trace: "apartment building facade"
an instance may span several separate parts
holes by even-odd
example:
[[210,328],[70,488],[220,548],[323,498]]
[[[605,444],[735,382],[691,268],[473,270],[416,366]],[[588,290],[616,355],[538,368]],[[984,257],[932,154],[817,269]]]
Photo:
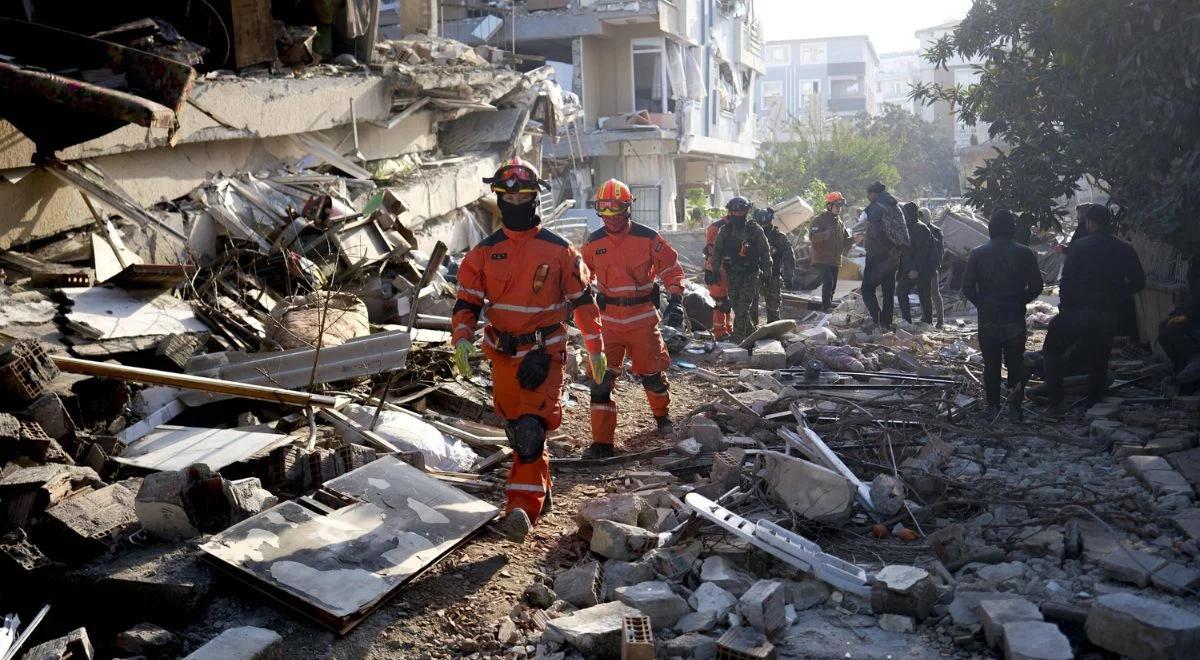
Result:
[[544,147],[544,169],[558,174],[555,183],[581,212],[599,184],[612,176],[628,182],[638,199],[634,207],[635,219],[656,228],[673,229],[683,221],[683,198],[687,190],[701,187],[719,203],[734,189],[734,176],[755,159],[755,99],[757,78],[763,73],[761,35],[752,0],[530,0],[505,11],[492,10],[485,1],[458,0],[453,7],[443,3],[442,34],[465,41],[507,47],[514,43],[517,56],[546,61],[553,66],[560,84],[578,96],[582,111],[579,119],[562,129],[559,141]]
[[919,115],[919,107],[909,97],[913,84],[921,79],[922,59],[918,50],[912,50],[880,54],[879,70],[877,76],[877,100],[880,106],[891,105]]
[[766,43],[763,49],[766,71],[760,83],[760,104],[758,110],[764,119],[763,128],[777,130],[784,127],[792,117],[812,124],[835,117],[851,117],[861,113],[876,114],[878,110],[876,83],[880,60],[868,36],[853,36],[772,41]]

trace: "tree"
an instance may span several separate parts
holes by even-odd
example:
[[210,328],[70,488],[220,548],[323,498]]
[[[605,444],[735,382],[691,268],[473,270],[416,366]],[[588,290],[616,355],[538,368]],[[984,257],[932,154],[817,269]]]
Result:
[[969,176],[968,200],[984,209],[1003,206],[1032,215],[1044,226],[1057,224],[1056,200],[1073,196],[1081,179],[1092,180],[1122,207],[1122,220],[1160,238],[1200,241],[1200,20],[1195,0],[977,0],[955,32],[942,38],[925,53],[926,59],[940,66],[957,57],[982,60],[976,85],[948,87],[924,84],[915,87],[912,97],[923,102],[948,101],[963,122],[988,121],[992,138],[1006,146]]
[[912,113],[892,105],[885,105],[883,114],[875,117],[860,116],[857,121],[861,130],[871,135],[881,136],[899,149],[892,163],[899,175],[893,190],[900,198],[911,198],[937,196],[956,196],[960,193],[959,176],[955,158],[954,142],[951,137],[937,131],[934,125],[921,119]]

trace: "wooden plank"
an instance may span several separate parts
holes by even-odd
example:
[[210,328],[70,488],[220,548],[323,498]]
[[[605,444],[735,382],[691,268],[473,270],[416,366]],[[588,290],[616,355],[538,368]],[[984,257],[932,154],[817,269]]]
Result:
[[107,377],[125,380],[219,393],[306,407],[325,408],[335,406],[336,400],[332,397],[278,388],[255,385],[136,367],[132,367],[59,356],[51,356],[57,367],[64,372]]
[[270,0],[230,0],[231,25],[234,67],[238,69],[258,64],[267,64],[274,63],[276,57],[274,31]]

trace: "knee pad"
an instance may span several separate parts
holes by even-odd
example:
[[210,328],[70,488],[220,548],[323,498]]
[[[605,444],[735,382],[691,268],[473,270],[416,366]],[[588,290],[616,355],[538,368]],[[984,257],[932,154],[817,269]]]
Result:
[[591,403],[608,403],[612,402],[611,395],[615,385],[615,372],[611,371],[606,372],[600,383],[591,383]]
[[645,390],[655,393],[666,393],[669,389],[669,384],[664,372],[659,372],[641,376],[642,384]]
[[531,462],[541,457],[544,451],[545,443],[545,427],[541,418],[533,415],[523,415],[516,420],[508,423],[505,430],[511,446],[518,458],[523,462]]

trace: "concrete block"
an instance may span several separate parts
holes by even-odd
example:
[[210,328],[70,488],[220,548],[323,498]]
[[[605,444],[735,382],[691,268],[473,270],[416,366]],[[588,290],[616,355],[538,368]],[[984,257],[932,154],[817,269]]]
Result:
[[698,441],[705,452],[713,452],[721,450],[724,434],[720,427],[714,420],[702,415],[695,415],[685,422],[681,430],[682,437],[693,438]]
[[251,477],[230,481],[225,481],[223,485],[223,491],[229,504],[231,523],[240,522],[277,504],[279,499],[273,494],[262,487],[260,480],[256,477]]
[[132,656],[144,656],[150,658],[159,658],[178,657],[180,641],[177,636],[164,628],[151,623],[142,623],[120,633],[116,637],[116,647],[122,654]]
[[703,582],[693,593],[688,600],[689,605],[698,612],[711,614],[718,619],[723,619],[728,612],[737,604],[738,600],[732,593],[712,582]]
[[1190,539],[1200,541],[1200,508],[1193,508],[1171,517],[1172,523],[1182,532],[1187,535]]
[[763,452],[766,459],[766,479],[768,493],[794,513],[808,519],[824,522],[843,522],[849,517],[856,492],[854,484],[840,474],[805,460],[775,452]]
[[554,593],[561,599],[579,608],[591,607],[599,603],[599,590],[600,564],[596,562],[588,562],[567,570],[556,577],[554,583]]
[[738,612],[747,624],[763,632],[770,638],[787,627],[785,612],[786,606],[784,588],[779,582],[770,580],[759,580],[741,598],[738,603]]
[[631,562],[614,559],[609,559],[602,564],[602,599],[607,601],[614,598],[615,589],[655,579],[655,570],[645,561]]
[[806,579],[802,580],[787,580],[783,581],[785,592],[785,601],[799,612],[825,603],[831,595],[831,589],[827,584],[815,579]]
[[1108,440],[1115,432],[1123,427],[1122,423],[1118,421],[1107,419],[1094,419],[1089,426],[1089,437],[1094,440],[1101,441]]
[[1165,564],[1166,560],[1160,557],[1129,548],[1119,547],[1106,555],[1101,559],[1100,564],[1103,573],[1111,579],[1136,585],[1143,588],[1150,584],[1151,575]]
[[576,515],[580,536],[585,539],[590,539],[593,527],[598,520],[608,520],[626,525],[637,526],[639,515],[650,506],[639,496],[627,493],[623,493],[599,499],[587,500],[579,506]]
[[642,612],[621,602],[610,602],[579,610],[568,615],[550,620],[543,634],[543,639],[548,642],[555,642],[568,644],[587,657],[600,657],[615,658],[620,657],[624,616],[641,616]]
[[1038,621],[1019,621],[1005,624],[1003,628],[1003,641],[1005,660],[1072,660],[1074,656],[1069,641],[1054,624]]
[[245,626],[232,628],[226,630],[186,657],[185,660],[282,660],[283,656],[282,637],[274,631],[256,627]]
[[909,633],[915,632],[916,628],[916,621],[912,617],[898,614],[885,613],[878,616],[878,626],[882,629],[890,632]]
[[977,610],[977,615],[983,627],[986,641],[989,647],[994,648],[1002,644],[1005,624],[1021,621],[1044,621],[1043,615],[1035,604],[1022,598],[1006,599],[981,601]]
[[1174,562],[1167,562],[1151,574],[1151,583],[1157,588],[1171,593],[1184,595],[1200,587],[1200,571],[1185,565]]
[[752,391],[738,393],[733,395],[736,400],[751,410],[756,414],[761,415],[765,412],[766,407],[778,400],[780,395],[769,390],[756,390]]
[[594,552],[608,558],[629,561],[639,558],[658,544],[658,534],[631,525],[605,520],[600,520],[595,523],[591,540],[590,549]]
[[739,597],[749,590],[756,580],[752,574],[738,567],[725,557],[718,555],[713,555],[704,559],[702,564],[700,578],[702,582],[710,582],[734,595]]
[[[717,649],[722,658],[757,658],[765,660],[774,660],[777,656],[775,647],[762,632],[747,626],[738,626],[730,629],[717,640]],[[841,658],[841,652],[834,654]]]
[[750,362],[752,368],[756,368],[768,370],[777,370],[787,368],[787,357],[782,343],[777,340],[761,340],[755,343]]
[[1194,497],[1195,493],[1187,479],[1173,469],[1164,458],[1156,456],[1130,456],[1123,461],[1122,465],[1129,473],[1134,475],[1152,492],[1158,495],[1182,494],[1190,498]]
[[1145,444],[1145,454],[1159,456],[1165,456],[1169,454],[1190,450],[1197,446],[1197,433],[1174,432],[1157,435]]
[[38,545],[51,557],[65,561],[86,559],[102,553],[113,547],[123,535],[133,531],[139,525],[134,509],[135,493],[120,482],[94,491],[74,496],[48,509]]
[[74,437],[75,426],[58,395],[52,392],[44,392],[31,402],[24,412],[41,426],[46,435],[59,441],[63,441]]
[[1195,657],[1196,649],[1200,648],[1200,618],[1194,614],[1159,601],[1129,593],[1104,594],[1096,599],[1088,616],[1085,627],[1088,638],[1091,642],[1105,649],[1137,660],[1157,658],[1181,660]]
[[34,646],[25,651],[22,660],[61,660],[66,657],[75,660],[92,660],[95,654],[94,649],[89,639],[85,628],[77,628],[66,635]]
[[716,657],[716,641],[708,636],[694,632],[681,635],[664,643],[662,647],[664,655],[669,658],[685,658],[691,660],[710,660]]
[[719,362],[728,365],[744,365],[750,363],[750,355],[748,350],[738,347],[728,347],[720,350],[717,357]]
[[699,557],[701,549],[700,544],[694,543],[684,546],[673,546],[653,549],[644,555],[643,560],[651,566],[657,574],[672,580],[680,580],[690,571]]
[[872,584],[871,603],[874,613],[891,613],[912,616],[919,621],[928,617],[937,599],[937,591],[932,578],[926,570],[915,567],[903,565],[887,565],[876,574],[876,581]]
[[955,625],[966,628],[980,623],[978,616],[979,604],[986,600],[1015,599],[1021,597],[1016,594],[1006,592],[988,591],[970,591],[956,590],[954,598],[949,607],[949,613]]
[[1060,561],[1064,558],[1065,548],[1064,531],[1060,528],[1048,527],[1028,535],[1022,534],[1015,547],[1028,552],[1031,556]]
[[901,481],[890,475],[884,474],[879,474],[872,481],[870,487],[870,496],[877,512],[885,516],[894,516],[902,509],[905,496],[905,490]]
[[144,478],[134,503],[135,512],[143,528],[152,535],[165,540],[177,540],[199,536],[201,532],[190,520],[183,497],[183,491],[186,484],[186,476],[182,471],[154,472]]
[[687,601],[673,591],[668,583],[660,581],[648,581],[634,585],[617,589],[615,593],[619,601],[638,610],[651,619],[652,626],[655,630],[674,626],[683,615],[689,612]]
[[675,626],[675,630],[682,634],[694,632],[705,632],[710,630],[715,627],[718,618],[710,611],[697,611],[686,614],[678,620]]
[[803,364],[808,354],[807,347],[805,343],[801,341],[797,341],[786,346],[785,350],[786,364],[789,366],[797,366]]

